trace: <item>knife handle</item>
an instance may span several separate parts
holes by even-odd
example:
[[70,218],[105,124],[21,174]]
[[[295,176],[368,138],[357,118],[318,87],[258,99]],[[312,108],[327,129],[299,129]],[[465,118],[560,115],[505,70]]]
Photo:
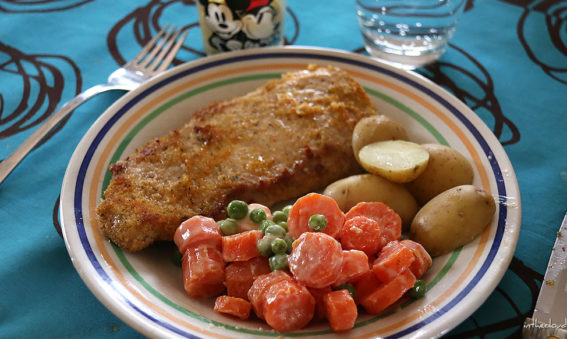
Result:
[[567,339],[567,324],[556,325],[548,323],[543,323],[531,318],[526,318],[523,326],[522,333],[522,337],[525,339]]

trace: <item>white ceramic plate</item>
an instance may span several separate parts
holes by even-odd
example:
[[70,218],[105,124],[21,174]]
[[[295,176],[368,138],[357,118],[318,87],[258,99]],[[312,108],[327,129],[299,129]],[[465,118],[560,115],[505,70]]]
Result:
[[301,69],[310,63],[336,65],[348,71],[366,90],[379,111],[403,123],[414,142],[436,142],[456,148],[470,160],[475,170],[475,185],[490,191],[498,203],[497,212],[490,227],[476,240],[451,254],[436,258],[425,277],[429,290],[425,298],[401,302],[397,308],[381,316],[360,315],[354,329],[341,335],[334,334],[325,323],[311,325],[302,330],[287,335],[297,337],[430,337],[442,335],[470,316],[485,300],[498,284],[507,268],[514,252],[520,228],[520,196],[513,169],[503,149],[488,127],[465,105],[453,96],[428,80],[416,74],[400,71],[363,56],[334,50],[295,47],[251,50],[224,54],[187,63],[169,71],[121,98],[100,117],[81,141],[71,159],[64,180],[61,197],[61,220],[68,251],[79,274],[94,294],[115,314],[144,335],[156,337],[276,337],[280,335],[257,320],[239,321],[212,312],[213,300],[198,300],[187,297],[183,291],[180,268],[172,263],[168,246],[155,246],[135,254],[125,252],[113,245],[101,235],[94,220],[95,210],[110,177],[107,169],[110,164],[132,152],[152,137],[162,135],[179,126],[188,119],[194,110],[215,101],[243,94],[284,72]]

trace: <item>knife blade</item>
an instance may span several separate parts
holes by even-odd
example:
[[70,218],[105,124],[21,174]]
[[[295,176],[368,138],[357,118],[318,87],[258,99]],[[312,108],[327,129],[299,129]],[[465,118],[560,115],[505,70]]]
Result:
[[557,236],[549,261],[536,304],[532,318],[526,318],[522,332],[524,338],[552,338],[567,339],[567,212],[558,231]]

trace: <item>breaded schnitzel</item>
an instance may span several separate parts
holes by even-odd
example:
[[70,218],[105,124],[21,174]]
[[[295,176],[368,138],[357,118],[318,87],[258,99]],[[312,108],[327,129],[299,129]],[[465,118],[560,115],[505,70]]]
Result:
[[198,214],[219,219],[225,217],[226,205],[234,198],[269,206],[277,202],[293,198],[321,188],[338,179],[362,171],[352,153],[351,143],[353,127],[361,118],[376,113],[366,93],[346,72],[337,68],[311,65],[308,69],[284,74],[281,79],[270,81],[246,95],[213,104],[197,111],[184,126],[150,142],[125,159],[111,166],[112,179],[104,194],[105,198],[97,208],[98,223],[104,234],[120,247],[130,251],[140,250],[159,240],[172,240],[175,230],[183,220]]

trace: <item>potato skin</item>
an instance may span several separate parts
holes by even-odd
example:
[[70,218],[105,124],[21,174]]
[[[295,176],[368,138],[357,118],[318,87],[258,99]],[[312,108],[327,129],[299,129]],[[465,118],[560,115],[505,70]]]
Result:
[[472,184],[474,176],[472,165],[460,152],[450,147],[438,144],[423,144],[422,146],[429,152],[429,161],[423,173],[413,181],[405,185],[420,204],[424,204],[439,194],[453,187]]
[[423,245],[430,255],[437,256],[445,254],[471,241],[482,232],[491,221],[496,209],[495,200],[489,193],[472,185],[462,185],[450,189],[436,196],[420,209],[413,220],[410,227],[410,235],[411,239]]
[[408,229],[411,222],[418,210],[418,205],[414,197],[401,185],[393,183],[384,178],[371,174],[360,174],[351,176],[337,181],[327,186],[323,193],[328,196],[334,198],[341,209],[346,212],[355,205],[360,202],[383,202],[399,214],[402,220],[404,230]]
[[366,117],[360,120],[356,125],[353,131],[352,143],[353,153],[358,161],[358,154],[361,148],[369,144],[377,141],[394,140],[409,140],[407,133],[402,125],[398,122],[391,119],[384,115],[371,115],[373,116]]

